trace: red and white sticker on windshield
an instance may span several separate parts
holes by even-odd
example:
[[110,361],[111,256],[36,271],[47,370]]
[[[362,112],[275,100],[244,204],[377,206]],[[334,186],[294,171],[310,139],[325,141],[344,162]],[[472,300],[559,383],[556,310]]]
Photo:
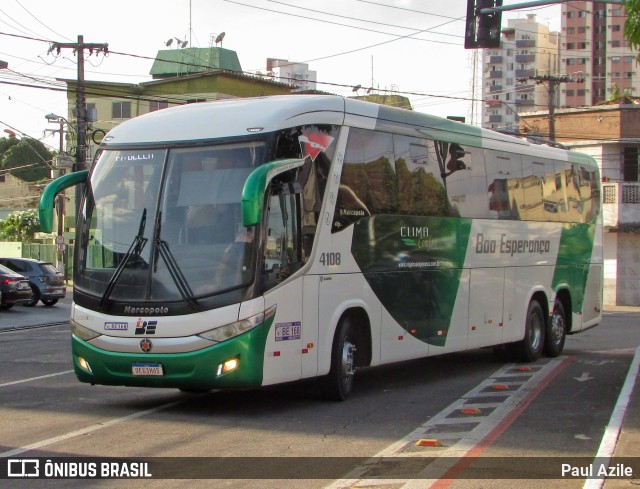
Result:
[[304,154],[307,155],[314,161],[320,153],[325,151],[331,145],[335,138],[325,134],[315,133],[310,133],[308,134],[299,136],[299,141]]

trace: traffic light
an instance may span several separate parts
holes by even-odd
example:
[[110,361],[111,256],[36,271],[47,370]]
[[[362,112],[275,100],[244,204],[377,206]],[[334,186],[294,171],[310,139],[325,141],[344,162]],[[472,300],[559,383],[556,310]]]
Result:
[[490,48],[496,48],[500,46],[501,15],[501,11],[480,14],[480,11],[487,8],[502,7],[502,0],[467,0],[467,10],[465,34],[465,49]]

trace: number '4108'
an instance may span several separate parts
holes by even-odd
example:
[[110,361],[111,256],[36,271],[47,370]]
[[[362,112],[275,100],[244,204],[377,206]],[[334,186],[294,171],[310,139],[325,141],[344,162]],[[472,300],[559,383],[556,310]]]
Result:
[[319,261],[323,266],[339,266],[341,263],[341,254],[338,252],[329,252],[325,253],[321,253]]

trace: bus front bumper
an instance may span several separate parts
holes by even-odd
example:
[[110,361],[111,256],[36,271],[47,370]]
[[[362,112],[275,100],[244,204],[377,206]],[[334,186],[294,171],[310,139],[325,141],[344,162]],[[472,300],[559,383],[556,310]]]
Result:
[[178,388],[188,390],[202,390],[226,388],[256,387],[262,385],[264,354],[266,335],[269,329],[264,324],[251,331],[221,343],[196,351],[181,353],[125,353],[108,351],[94,346],[72,334],[72,348],[75,373],[79,381],[93,384],[150,387]]

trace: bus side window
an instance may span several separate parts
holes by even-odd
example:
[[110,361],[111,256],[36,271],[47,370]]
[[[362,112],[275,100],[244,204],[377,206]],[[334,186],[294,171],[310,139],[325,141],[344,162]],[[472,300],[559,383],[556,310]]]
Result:
[[291,275],[301,267],[303,262],[300,208],[300,199],[299,194],[286,192],[280,189],[272,192],[269,198],[267,212],[266,228],[264,240],[263,290],[267,290],[277,285]]

